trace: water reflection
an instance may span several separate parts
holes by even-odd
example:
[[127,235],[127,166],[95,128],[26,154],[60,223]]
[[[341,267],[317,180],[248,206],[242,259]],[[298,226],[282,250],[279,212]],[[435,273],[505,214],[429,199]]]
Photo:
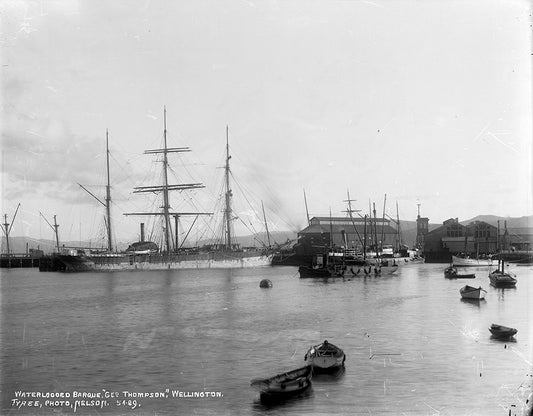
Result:
[[481,306],[486,304],[486,299],[475,299],[461,298],[461,302],[466,303],[464,304],[469,304],[475,307],[480,308]]
[[315,383],[338,383],[342,381],[346,372],[346,371],[345,367],[341,367],[336,370],[336,371],[328,373],[326,373],[314,374],[313,377],[312,381]]
[[494,290],[497,290],[498,294],[498,300],[499,300],[503,301],[505,298],[505,292],[509,292],[511,293],[517,290],[517,288],[516,287],[508,288],[495,288],[493,287]]
[[310,399],[314,394],[312,383],[311,386],[301,393],[297,395],[284,398],[272,399],[263,400],[258,397],[254,400],[252,406],[252,410],[260,412],[264,411],[273,410],[280,410],[282,407],[284,412],[292,408],[301,407],[301,401]]
[[517,341],[515,337],[516,336],[506,337],[500,337],[493,335],[491,335],[490,338],[492,340],[501,343],[516,343]]

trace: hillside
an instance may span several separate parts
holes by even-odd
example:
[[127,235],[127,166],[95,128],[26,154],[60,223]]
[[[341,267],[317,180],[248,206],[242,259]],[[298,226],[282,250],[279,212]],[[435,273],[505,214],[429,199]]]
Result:
[[482,221],[490,224],[496,227],[499,219],[500,223],[500,226],[503,227],[506,220],[508,228],[533,228],[533,215],[529,216],[515,217],[502,217],[491,215],[479,215],[469,220],[460,221],[461,224],[468,224],[474,221]]
[[[36,239],[25,237],[10,237],[10,252],[18,254],[26,253],[30,249],[38,249],[43,250],[47,254],[55,251],[56,244],[54,240],[40,239]],[[255,246],[260,248],[263,244],[267,244],[267,240],[266,233],[261,233],[257,235],[253,235],[236,237],[237,242],[242,246],[247,247]],[[271,245],[280,244],[285,243],[288,239],[293,241],[297,237],[295,233],[289,231],[285,232],[273,232],[270,236]],[[82,247],[103,248],[102,245],[96,245],[87,241],[61,241],[59,245],[67,247]],[[131,242],[126,243],[122,242],[117,242],[118,250],[121,251],[126,249]],[[0,244],[2,253],[7,252],[5,237],[2,236]],[[202,241],[199,245],[209,244],[209,241]]]

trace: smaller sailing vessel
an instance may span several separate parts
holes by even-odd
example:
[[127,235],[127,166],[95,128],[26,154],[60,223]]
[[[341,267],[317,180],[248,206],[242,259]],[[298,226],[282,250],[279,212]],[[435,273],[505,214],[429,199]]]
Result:
[[277,401],[289,398],[301,394],[311,386],[311,380],[313,372],[313,369],[310,365],[287,372],[283,373],[264,379],[255,379],[251,381],[251,386],[260,392],[260,400],[263,402]]
[[498,269],[494,270],[489,273],[490,284],[497,288],[509,288],[516,287],[517,281],[515,275],[504,271],[504,261],[499,261]]
[[465,257],[459,256],[452,256],[452,263],[454,266],[469,267],[476,267],[491,266],[493,263],[492,257],[480,258],[470,258],[466,256]]
[[460,289],[460,294],[463,299],[478,300],[484,299],[487,292],[487,291],[483,289],[480,287],[476,288],[468,285],[466,285]]
[[344,364],[346,357],[342,349],[332,344],[326,340],[322,343],[311,347],[305,355],[304,360],[308,362],[313,368],[315,372],[330,372],[335,371],[344,366]]
[[[498,269],[489,272],[489,277],[491,285],[497,288],[511,288],[516,286],[517,280],[515,275],[505,271],[505,261],[501,259],[498,259]],[[498,222],[498,247],[499,245],[499,237],[500,231],[499,220]]]
[[492,324],[489,330],[494,338],[503,339],[507,339],[512,337],[517,333],[517,329],[497,324]]
[[470,257],[467,251],[468,249],[468,230],[465,230],[464,252],[458,255],[452,255],[452,266],[471,267],[475,267],[492,266],[492,256],[488,255],[480,256],[478,251],[474,257]]

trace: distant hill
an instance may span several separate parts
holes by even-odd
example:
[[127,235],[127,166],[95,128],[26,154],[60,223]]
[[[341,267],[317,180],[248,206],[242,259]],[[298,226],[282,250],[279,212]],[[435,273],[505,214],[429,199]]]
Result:
[[508,228],[533,228],[533,215],[529,216],[515,217],[503,217],[491,215],[479,215],[469,220],[460,221],[461,224],[468,224],[475,221],[482,221],[497,227],[498,219],[500,222],[500,226],[503,227],[506,220]]
[[[11,253],[20,254],[26,253],[30,249],[38,249],[48,253],[55,251],[56,247],[56,243],[54,240],[44,239],[35,239],[27,237],[10,237],[9,241]],[[71,247],[88,247],[101,248],[101,246],[97,246],[93,243],[85,241],[60,241],[60,246]],[[7,252],[6,240],[5,237],[1,237],[1,252],[3,253]],[[119,243],[119,249],[123,249],[127,248],[127,245]]]
[[[10,252],[18,254],[26,253],[30,249],[38,249],[42,250],[47,254],[55,251],[56,245],[55,240],[43,239],[36,239],[25,237],[10,237]],[[235,238],[237,243],[244,247],[251,247],[253,246],[260,247],[268,241],[266,233],[260,233],[256,235],[240,236]],[[271,245],[280,244],[284,243],[288,240],[294,240],[297,236],[295,232],[288,231],[286,232],[274,232],[270,233],[270,237]],[[60,241],[60,246],[71,247],[81,247],[104,248],[101,244],[96,246],[94,242],[84,241]],[[2,253],[7,252],[5,236],[0,239],[0,248]],[[118,242],[117,245],[119,251],[125,250],[131,243]],[[212,243],[208,241],[201,241],[200,245]]]

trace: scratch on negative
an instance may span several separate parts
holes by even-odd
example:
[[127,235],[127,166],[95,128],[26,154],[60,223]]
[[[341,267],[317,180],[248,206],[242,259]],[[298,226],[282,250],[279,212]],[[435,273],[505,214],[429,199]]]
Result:
[[489,131],[486,133],[491,136],[493,138],[498,142],[508,148],[512,150],[513,152],[518,153],[516,149],[515,149],[511,146],[504,142],[500,139],[493,133]]
[[424,402],[424,404],[436,412],[438,413],[436,414],[440,414],[440,411],[439,411],[433,407],[428,404]]
[[511,351],[515,353],[518,356],[527,364],[530,366],[532,366],[533,364],[524,357],[523,353],[522,353],[519,351],[518,351],[512,347],[510,347]]

